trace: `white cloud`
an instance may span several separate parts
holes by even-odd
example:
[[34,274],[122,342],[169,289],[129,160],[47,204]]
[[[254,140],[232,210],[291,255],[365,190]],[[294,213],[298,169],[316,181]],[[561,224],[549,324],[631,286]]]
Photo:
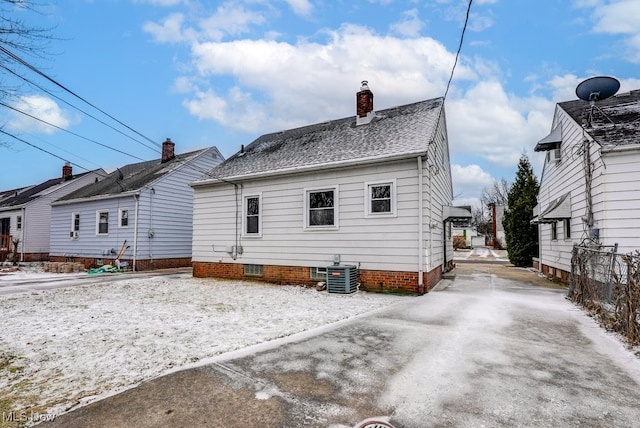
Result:
[[[257,94],[250,109],[256,117],[265,118],[263,123],[252,121],[256,128],[251,131],[271,131],[354,114],[354,96],[361,80],[368,80],[375,95],[377,109],[435,97],[442,96],[455,56],[440,43],[428,37],[408,39],[380,36],[363,27],[349,25],[334,31],[327,31],[327,43],[299,41],[295,44],[270,40],[237,40],[223,43],[215,42],[199,43],[192,46],[194,65],[202,79],[220,76],[233,76],[243,90]],[[247,121],[228,112],[214,115],[223,126],[247,130]],[[473,72],[462,63],[456,70],[456,79],[461,80],[476,78]],[[394,52],[393,61],[389,60],[388,52]],[[200,92],[206,92],[207,88],[201,87]],[[218,107],[230,108],[229,104]]]
[[494,22],[493,18],[487,15],[478,14],[474,13],[471,13],[468,25],[468,29],[471,31],[480,32],[485,30],[493,26]]
[[421,32],[424,27],[423,21],[419,18],[417,9],[411,9],[403,13],[403,18],[402,20],[391,25],[391,30],[396,33],[406,37],[415,37],[419,36]]
[[219,41],[228,36],[237,36],[251,31],[251,26],[262,24],[267,20],[261,13],[247,9],[241,5],[229,2],[219,6],[214,13],[197,20],[196,25],[198,29],[185,25],[186,17],[183,13],[175,13],[168,16],[159,23],[153,22],[148,22],[143,25],[143,30],[152,35],[155,41],[162,43],[168,43],[189,42],[199,40],[206,40]]
[[191,29],[183,29],[185,17],[184,14],[176,13],[168,16],[160,23],[148,22],[143,25],[143,29],[154,37],[154,40],[160,43],[177,43],[195,39],[195,32]]
[[622,1],[614,1],[596,6],[593,15],[597,22],[593,30],[597,32],[602,32],[618,34],[636,34],[640,33],[640,28],[638,24],[638,18],[640,15],[640,3],[636,0],[624,0]]
[[482,190],[491,186],[495,180],[491,175],[485,171],[479,166],[474,164],[463,166],[462,165],[452,164],[451,167],[451,171],[454,188],[454,196],[456,201],[474,199],[481,194]]
[[206,39],[217,41],[222,40],[224,36],[230,35],[235,36],[249,32],[251,25],[257,25],[265,23],[265,17],[260,13],[246,9],[241,5],[234,3],[225,3],[217,8],[216,12],[210,16],[200,21],[199,25],[202,31],[202,36]]
[[452,152],[476,154],[494,164],[502,166],[515,166],[524,150],[530,153],[538,140],[546,135],[551,125],[554,103],[541,97],[519,98],[511,94],[507,94],[501,84],[496,81],[482,81],[467,91],[463,97],[449,100],[447,108],[447,122]]
[[[14,108],[29,115],[56,126],[65,129],[71,124],[72,120],[71,116],[67,112],[60,108],[54,100],[40,95],[22,96],[14,105]],[[7,126],[12,130],[24,132],[51,134],[56,132],[56,128],[48,125],[47,124],[17,112],[12,112],[12,118],[7,122]]]
[[625,43],[629,51],[627,59],[633,62],[640,62],[640,25],[638,25],[638,18],[640,15],[640,3],[636,0],[623,0],[619,1],[611,1],[606,3],[594,2],[578,3],[579,6],[586,7],[591,7],[594,9],[592,17],[594,21],[593,31],[597,33],[620,34],[626,36]]
[[313,7],[311,3],[307,0],[286,0],[286,1],[294,12],[295,14],[303,16],[308,16],[313,12]]

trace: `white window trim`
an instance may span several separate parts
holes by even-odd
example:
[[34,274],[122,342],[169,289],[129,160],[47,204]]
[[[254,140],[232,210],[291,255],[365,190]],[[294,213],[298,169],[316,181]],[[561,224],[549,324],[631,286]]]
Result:
[[[321,281],[322,280],[326,280],[327,271],[327,267],[311,267],[310,270],[310,279],[313,280]],[[323,274],[319,272],[320,269],[324,270]]]
[[571,219],[564,219],[563,222],[563,231],[564,239],[566,240],[570,240],[572,239],[571,236],[567,236],[567,226],[569,226],[569,232],[571,232]]
[[[332,230],[339,230],[339,185],[322,186],[303,189],[303,229],[306,231],[312,231],[319,230],[323,231]],[[334,191],[334,225],[320,226],[309,226],[309,192],[329,191],[330,190]]]
[[[395,217],[397,217],[397,206],[396,179],[389,180],[385,180],[373,181],[364,183],[364,193],[365,197],[364,214],[365,218]],[[371,192],[370,190],[371,186],[383,185],[387,184],[391,185],[391,212],[387,213],[375,213],[371,212]]]
[[16,218],[16,229],[17,231],[21,231],[23,227],[23,224],[22,215],[17,215]]
[[76,215],[80,217],[80,212],[72,212],[71,215],[71,228],[70,228],[72,232],[75,231],[79,232],[79,224],[78,226],[78,230],[75,229],[75,219]]
[[[262,221],[263,217],[263,213],[262,192],[255,193],[249,194],[243,197],[242,210],[242,237],[247,238],[261,238],[263,231]],[[247,199],[250,198],[256,198],[256,196],[259,200],[258,228],[258,233],[246,233],[247,219]]]
[[128,213],[128,222],[130,222],[130,216],[131,210],[127,207],[122,207],[124,208],[119,208],[118,213],[118,228],[120,228],[124,229],[129,228],[129,225],[125,226],[123,226],[121,225],[122,213],[123,211],[127,211]]
[[[109,233],[99,233],[100,215],[102,213],[107,213],[108,216],[109,217],[109,210],[97,210],[96,213],[96,229],[95,227],[96,236],[108,236]],[[109,219],[108,217],[107,219],[107,225],[109,225]],[[107,231],[109,228],[109,226],[107,226]]]

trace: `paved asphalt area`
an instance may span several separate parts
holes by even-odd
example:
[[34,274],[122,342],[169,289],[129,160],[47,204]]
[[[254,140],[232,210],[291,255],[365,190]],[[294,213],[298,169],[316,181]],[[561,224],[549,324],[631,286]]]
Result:
[[640,359],[563,297],[565,290],[497,277],[467,264],[453,280],[442,281],[434,291],[420,297],[410,297],[392,307],[314,331],[225,355],[204,365],[175,372],[60,416],[41,427],[243,427],[353,427],[366,418],[380,416],[396,427],[640,427]]

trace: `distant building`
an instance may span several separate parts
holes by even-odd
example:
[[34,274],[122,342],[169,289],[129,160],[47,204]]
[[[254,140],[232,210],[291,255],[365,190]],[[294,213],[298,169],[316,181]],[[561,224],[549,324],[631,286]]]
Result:
[[14,250],[14,240],[18,243],[17,248],[18,252],[16,261],[23,261],[27,262],[48,260],[49,256],[51,209],[51,202],[90,183],[94,182],[99,176],[107,174],[101,169],[79,174],[73,174],[72,166],[67,162],[62,168],[61,176],[53,178],[38,184],[17,189],[0,192],[0,262],[4,261],[7,255]]
[[192,242],[193,192],[188,184],[222,161],[223,157],[215,147],[175,155],[173,142],[168,139],[162,144],[162,157],[155,160],[126,165],[103,177],[98,181],[75,191],[59,199],[52,204],[50,257],[52,261],[74,261],[83,263],[87,268],[104,264],[113,264],[121,250],[120,260],[137,270],[190,266]]

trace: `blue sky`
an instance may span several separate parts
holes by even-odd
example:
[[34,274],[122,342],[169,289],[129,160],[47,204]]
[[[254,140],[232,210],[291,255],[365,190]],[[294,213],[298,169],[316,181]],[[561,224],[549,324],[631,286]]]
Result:
[[[468,4],[466,0],[407,1],[389,0],[256,0],[220,2],[189,0],[64,0],[42,7],[39,14],[14,8],[14,16],[33,26],[52,28],[52,38],[45,58],[27,58],[35,66],[77,94],[157,144],[171,137],[178,153],[215,145],[226,158],[261,134],[355,115],[355,95],[364,79],[375,94],[375,110],[443,96],[457,50]],[[474,202],[484,187],[503,177],[513,182],[518,158],[526,151],[539,174],[542,155],[532,152],[536,142],[549,132],[555,103],[574,99],[577,83],[593,75],[612,75],[621,81],[621,92],[640,88],[638,69],[640,61],[640,3],[636,0],[548,0],[532,1],[474,0],[458,65],[445,103],[456,203]],[[24,75],[47,89],[49,93],[23,86],[17,97],[8,101],[16,108],[79,135],[84,139],[0,107],[1,128],[62,158],[57,158],[8,137],[0,138],[0,191],[30,185],[60,175],[64,160],[72,162],[75,172],[101,167],[110,170],[121,165],[160,157],[160,148],[25,69]],[[78,107],[119,130],[115,131],[72,107]],[[0,74],[2,84],[11,81],[5,74]],[[118,149],[109,150],[87,139]]]

